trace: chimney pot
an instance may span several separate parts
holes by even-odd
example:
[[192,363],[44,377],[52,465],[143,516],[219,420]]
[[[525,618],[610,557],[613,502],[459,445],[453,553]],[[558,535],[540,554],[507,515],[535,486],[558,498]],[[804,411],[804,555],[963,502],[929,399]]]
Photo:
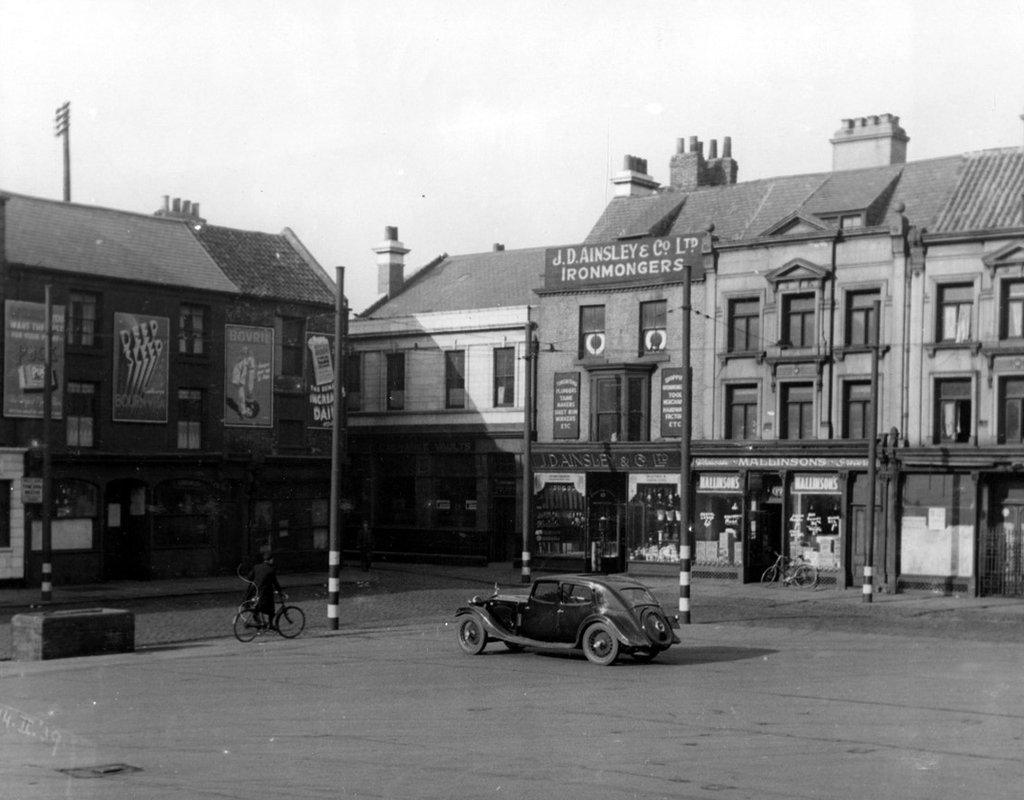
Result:
[[693,153],[698,152],[699,142],[697,136],[689,136],[689,152]]
[[186,216],[191,215],[191,201],[187,199],[183,201],[182,208],[182,213]]
[[731,136],[723,137],[722,158],[732,158],[731,149]]
[[163,210],[165,213],[170,211],[170,199],[169,195],[163,195]]
[[181,198],[174,198],[172,202],[172,211],[175,213],[180,213],[181,209]]
[[505,245],[501,243],[493,243],[493,252],[501,252],[505,250]]
[[718,155],[718,143],[716,139],[711,139],[709,145],[709,149],[708,158],[711,160],[717,159]]
[[685,138],[677,138],[676,143],[676,154],[684,154],[686,151]]
[[398,241],[398,230],[397,226],[386,226],[385,231],[385,239],[388,241]]

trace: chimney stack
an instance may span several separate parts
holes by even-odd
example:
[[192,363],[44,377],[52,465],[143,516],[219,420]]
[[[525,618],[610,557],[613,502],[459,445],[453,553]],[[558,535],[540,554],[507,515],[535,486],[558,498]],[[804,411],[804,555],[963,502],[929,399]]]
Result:
[[612,182],[615,186],[614,197],[643,196],[653,194],[661,185],[651,177],[648,173],[647,160],[627,154],[624,158],[623,170],[613,177]]
[[738,163],[732,158],[731,147],[731,137],[723,137],[722,156],[718,156],[718,140],[710,140],[708,158],[704,158],[704,143],[696,136],[690,136],[688,153],[684,138],[677,139],[676,154],[670,159],[670,186],[676,190],[690,191],[700,187],[729,185],[737,183]]
[[830,140],[833,146],[833,171],[837,171],[906,163],[906,146],[910,138],[899,124],[899,117],[890,113],[865,117],[843,119],[840,128]]
[[153,214],[159,217],[164,217],[184,220],[204,226],[207,221],[200,216],[200,203],[176,198],[171,199],[169,195],[163,195],[163,206]]
[[378,294],[394,297],[404,287],[404,257],[409,251],[398,239],[398,227],[388,225],[385,229],[385,241],[376,247],[372,248],[377,255],[378,275]]

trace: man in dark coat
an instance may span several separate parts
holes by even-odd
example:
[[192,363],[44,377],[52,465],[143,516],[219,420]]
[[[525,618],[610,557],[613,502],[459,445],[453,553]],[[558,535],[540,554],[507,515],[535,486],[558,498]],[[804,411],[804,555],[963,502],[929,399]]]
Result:
[[273,622],[275,610],[275,592],[279,593],[282,591],[276,576],[272,554],[268,552],[264,554],[262,563],[256,564],[250,572],[248,578],[253,585],[252,589],[256,597],[255,613],[265,616],[261,623],[270,628]]

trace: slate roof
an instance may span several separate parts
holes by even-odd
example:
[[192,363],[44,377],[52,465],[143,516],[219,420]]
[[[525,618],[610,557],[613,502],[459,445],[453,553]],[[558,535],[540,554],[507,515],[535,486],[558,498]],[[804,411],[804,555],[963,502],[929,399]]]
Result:
[[292,233],[268,234],[202,224],[195,220],[150,215],[0,192],[7,198],[5,256],[9,263],[74,273],[84,273],[112,279],[299,302],[334,304],[334,284]]
[[386,318],[426,312],[465,310],[529,305],[534,299],[533,290],[543,284],[545,248],[530,248],[454,256],[443,255],[410,276],[401,291],[392,298],[382,298],[361,313],[361,317]]
[[237,294],[240,290],[217,265],[195,238],[187,225],[181,221],[103,208],[36,198],[3,192],[7,198],[6,215],[5,256],[9,263],[74,273],[85,273],[109,278]]
[[266,298],[275,298],[329,304],[334,302],[333,283],[328,283],[326,275],[318,264],[310,264],[302,254],[295,249],[286,235],[254,232],[206,224],[194,231],[196,237],[228,277],[247,295]]
[[1014,229],[1024,226],[1021,197],[1024,190],[1024,154],[1020,148],[1000,148],[954,156],[858,170],[777,177],[718,187],[703,187],[685,193],[666,188],[653,197],[613,198],[587,237],[586,242],[609,241],[625,235],[662,235],[666,233],[663,209],[674,201],[682,201],[669,233],[704,231],[712,222],[720,242],[736,242],[758,238],[781,221],[796,214],[811,219],[840,212],[871,208],[868,224],[888,224],[895,220],[897,204],[904,203],[907,220],[931,234],[953,234],[984,230]]

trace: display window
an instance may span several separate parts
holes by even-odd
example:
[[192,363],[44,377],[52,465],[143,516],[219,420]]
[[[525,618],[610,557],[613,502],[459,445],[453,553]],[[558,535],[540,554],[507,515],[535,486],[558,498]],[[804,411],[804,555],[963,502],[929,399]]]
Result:
[[638,474],[630,477],[629,495],[630,499],[627,505],[625,533],[629,557],[635,561],[658,562],[680,562],[681,505],[678,490],[678,477],[670,475]]
[[742,483],[739,473],[702,473],[697,481],[694,514],[694,563],[708,565],[743,565],[742,521],[743,517],[743,506]]
[[839,570],[841,565],[842,497],[838,474],[794,474],[791,486],[788,524],[789,558],[802,558],[820,570]]
[[586,527],[586,502],[582,491],[584,476],[535,474],[535,536],[538,555],[583,556],[585,549]]

